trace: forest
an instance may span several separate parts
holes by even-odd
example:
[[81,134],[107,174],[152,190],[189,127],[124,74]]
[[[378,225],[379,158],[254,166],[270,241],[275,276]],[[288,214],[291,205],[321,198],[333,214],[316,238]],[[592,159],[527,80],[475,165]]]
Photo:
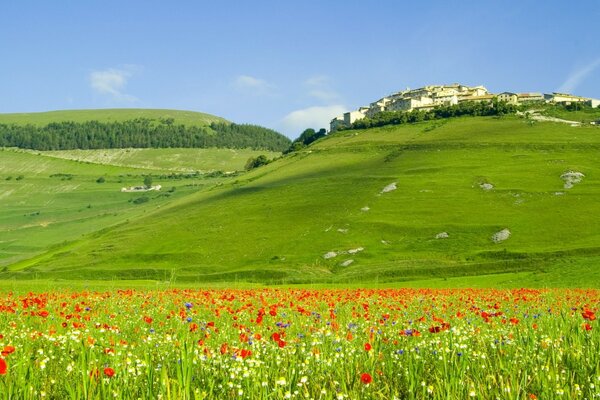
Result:
[[14,147],[44,151],[49,150],[128,148],[248,148],[259,150],[282,151],[290,147],[291,140],[274,130],[255,125],[227,123],[213,123],[208,126],[189,126],[181,124],[175,124],[173,119],[162,119],[158,120],[140,118],[121,122],[101,122],[97,121],[79,122],[68,121],[51,123],[43,126],[8,124],[0,124],[0,147]]

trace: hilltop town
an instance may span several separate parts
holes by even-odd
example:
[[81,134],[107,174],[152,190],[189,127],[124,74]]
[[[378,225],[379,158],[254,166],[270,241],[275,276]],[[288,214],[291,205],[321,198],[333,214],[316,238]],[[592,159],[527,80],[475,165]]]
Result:
[[462,102],[486,102],[490,103],[495,100],[517,105],[532,103],[546,103],[563,104],[580,103],[595,107],[600,106],[600,100],[577,96],[570,94],[554,92],[550,94],[534,93],[520,93],[504,92],[497,94],[492,94],[483,86],[468,86],[456,83],[448,85],[431,85],[416,89],[407,89],[382,98],[356,110],[344,113],[331,120],[329,130],[334,131],[341,127],[348,127],[356,121],[367,117],[370,118],[381,112],[388,111],[398,111],[429,110],[438,106],[458,104]]

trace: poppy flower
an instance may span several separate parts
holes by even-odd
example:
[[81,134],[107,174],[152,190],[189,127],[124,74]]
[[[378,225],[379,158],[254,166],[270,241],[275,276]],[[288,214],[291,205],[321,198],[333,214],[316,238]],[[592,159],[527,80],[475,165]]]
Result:
[[251,350],[245,349],[241,349],[239,354],[242,359],[244,359],[248,357],[252,354]]
[[105,376],[109,377],[110,378],[114,376],[115,374],[115,370],[109,367],[105,367],[103,371]]
[[0,375],[2,375],[6,374],[8,367],[8,366],[5,360],[1,358],[0,359]]
[[367,342],[368,343],[365,343],[364,347],[365,351],[369,352],[370,351],[372,350],[372,346],[371,344]]
[[371,375],[368,373],[363,373],[361,376],[361,382],[364,384],[368,384],[372,383],[373,379]]
[[15,347],[10,345],[6,345],[8,346],[5,346],[1,353],[1,354],[3,357],[13,353],[14,351],[15,353]]
[[228,351],[228,345],[227,343],[223,343],[220,348],[220,353],[222,354],[226,354]]
[[592,321],[596,319],[595,313],[592,311],[587,309],[582,312],[582,316],[584,319]]

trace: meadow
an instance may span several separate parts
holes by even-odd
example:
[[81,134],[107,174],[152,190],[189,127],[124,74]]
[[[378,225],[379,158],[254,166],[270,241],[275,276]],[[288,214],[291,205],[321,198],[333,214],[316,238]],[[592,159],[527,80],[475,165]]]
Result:
[[[133,149],[42,152],[0,148],[0,268],[50,251],[59,245],[81,239],[83,235],[89,234],[132,219],[143,218],[147,213],[203,188],[218,185],[230,175],[242,170],[248,158],[264,153],[272,157],[277,153],[247,150],[212,149]],[[158,192],[122,193],[120,188],[143,185],[144,177],[151,175],[154,184],[164,187]]]
[[[600,172],[596,160],[600,144],[599,127],[536,122],[510,117],[468,117],[370,129],[340,132],[260,168],[201,189],[137,219],[86,236],[22,264],[9,265],[0,279],[32,279],[39,275],[51,280],[147,280],[186,284],[321,285],[344,287],[360,284],[369,286],[452,287],[598,287],[597,265],[600,260],[600,228],[593,221],[599,216],[596,198],[600,193]],[[561,176],[569,171],[582,172],[582,180],[567,189]],[[492,236],[507,228],[510,232],[509,239],[495,243]],[[393,183],[397,189],[384,192]],[[435,238],[444,231],[448,237]]]
[[543,399],[600,397],[600,333],[596,316],[600,302],[598,290],[545,290],[523,289],[504,290],[360,289],[184,289],[136,290],[131,288],[118,290],[2,291],[0,295],[0,399],[96,399],[119,398],[205,399],[220,398],[277,399],[300,398],[325,399],[437,399],[462,398]]

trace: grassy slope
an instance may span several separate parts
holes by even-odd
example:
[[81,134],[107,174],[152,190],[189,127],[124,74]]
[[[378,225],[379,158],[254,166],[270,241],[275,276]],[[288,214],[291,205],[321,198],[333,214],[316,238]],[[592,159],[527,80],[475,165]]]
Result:
[[24,113],[0,114],[0,123],[13,124],[29,124],[41,126],[46,125],[52,122],[72,121],[77,122],[84,122],[94,120],[104,122],[109,122],[124,121],[139,118],[155,119],[166,118],[173,118],[177,124],[197,126],[202,126],[209,125],[213,122],[227,122],[223,118],[199,112],[189,111],[158,109],[93,109],[89,110],[65,110],[44,112]]
[[228,171],[236,171],[243,170],[248,159],[263,154],[271,159],[281,154],[262,150],[240,149],[178,149],[149,149],[115,149],[93,150],[72,150],[37,152],[46,156],[106,165],[125,167],[132,167],[144,169],[152,169],[166,171],[209,171],[213,170]]
[[[512,118],[467,118],[343,133],[317,143],[308,150],[251,172],[233,182],[188,196],[144,218],[89,237],[28,267],[14,266],[20,276],[30,277],[36,274],[53,278],[79,279],[146,278],[159,280],[172,275],[182,282],[249,281],[268,283],[300,282],[378,284],[389,282],[438,286],[479,286],[594,285],[600,253],[600,227],[594,223],[599,213],[596,200],[600,192],[600,168],[597,163],[600,138],[598,127],[573,128],[563,124],[531,123]],[[584,181],[565,191],[560,175],[570,169],[585,173]],[[490,237],[504,227],[512,231],[511,239],[495,245]],[[361,247],[365,250],[355,255],[344,254],[327,260],[322,256],[329,251],[345,251]],[[380,195],[382,187],[397,181],[398,190]],[[487,192],[478,187],[481,182],[491,182],[496,188]],[[448,231],[449,239],[435,239],[436,233]],[[342,261],[353,259],[352,265],[341,267]]]
[[[62,152],[39,152],[8,149],[0,149],[0,266],[5,266],[45,251],[49,248],[124,221],[141,217],[147,212],[200,189],[218,184],[224,178],[211,178],[199,176],[178,179],[169,176],[175,171],[217,170],[226,171],[242,170],[248,157],[263,153],[249,150],[203,149],[162,149],[106,150]],[[138,193],[121,193],[120,189],[125,186],[141,185],[145,174],[153,175],[154,184],[161,184],[165,190],[160,192]],[[146,195],[151,198],[150,202],[138,205],[128,202]],[[59,155],[66,158],[70,156],[85,158],[86,162],[55,158]],[[105,183],[100,184],[95,181],[101,176],[105,177]],[[175,192],[168,193],[175,186]]]

